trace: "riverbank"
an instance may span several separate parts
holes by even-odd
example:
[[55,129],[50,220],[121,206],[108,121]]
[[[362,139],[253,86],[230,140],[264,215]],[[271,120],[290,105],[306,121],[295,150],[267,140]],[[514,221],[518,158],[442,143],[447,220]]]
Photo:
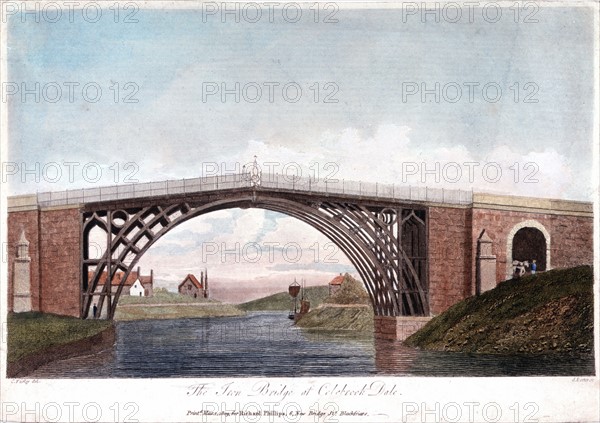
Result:
[[374,326],[373,311],[368,294],[364,289],[361,283],[346,273],[343,281],[338,291],[324,299],[321,305],[311,310],[296,322],[296,326],[310,330],[333,331],[351,331],[372,334]]
[[117,308],[114,319],[118,321],[138,320],[147,319],[164,319],[187,318],[216,317],[232,317],[245,315],[244,311],[231,304],[225,304],[218,302],[207,302],[195,304],[191,303],[173,304],[130,304],[126,305],[120,304]]
[[155,319],[193,318],[210,317],[228,317],[241,316],[246,313],[234,305],[230,304],[225,304],[215,300],[199,297],[195,298],[191,296],[170,292],[163,288],[159,288],[154,291],[154,295],[150,297],[122,296],[117,307],[114,319],[120,321]]
[[[288,292],[281,292],[261,298],[237,305],[240,309],[247,311],[290,311],[293,301]],[[329,295],[329,286],[312,286],[306,288],[304,291],[305,300],[310,302],[312,308],[319,306]]]
[[7,321],[7,377],[22,377],[39,367],[53,361],[97,352],[112,347],[115,341],[115,331],[112,322],[99,320],[82,320],[78,318],[33,312],[28,313],[9,313]]
[[594,350],[593,339],[593,272],[591,266],[580,266],[574,268],[553,270],[515,280],[504,281],[494,289],[456,304],[446,311],[433,319],[424,327],[406,340],[405,345],[418,347],[426,350],[497,354],[523,354],[527,355],[552,354],[575,356],[592,355]]

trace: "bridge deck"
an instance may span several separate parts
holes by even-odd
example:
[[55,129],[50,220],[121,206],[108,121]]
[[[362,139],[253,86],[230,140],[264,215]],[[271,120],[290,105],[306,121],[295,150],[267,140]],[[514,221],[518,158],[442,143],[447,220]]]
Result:
[[[286,191],[317,194],[332,194],[360,198],[368,198],[417,202],[427,202],[465,205],[472,204],[473,198],[472,191],[390,184],[385,184],[337,179],[317,179],[276,174],[263,174],[259,185],[254,185],[257,189]],[[130,184],[38,193],[37,201],[40,206],[46,207],[81,204],[128,199],[160,197],[253,187],[252,183],[243,173],[226,175]]]

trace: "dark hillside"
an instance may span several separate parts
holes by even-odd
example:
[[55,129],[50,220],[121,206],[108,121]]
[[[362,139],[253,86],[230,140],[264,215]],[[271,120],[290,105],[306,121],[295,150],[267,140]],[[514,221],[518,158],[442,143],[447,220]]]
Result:
[[405,341],[407,345],[431,350],[510,354],[538,354],[557,353],[567,355],[593,355],[593,272],[591,266],[581,266],[573,268],[553,270],[535,275],[502,282],[494,289],[456,304],[446,311],[433,319],[424,327]]

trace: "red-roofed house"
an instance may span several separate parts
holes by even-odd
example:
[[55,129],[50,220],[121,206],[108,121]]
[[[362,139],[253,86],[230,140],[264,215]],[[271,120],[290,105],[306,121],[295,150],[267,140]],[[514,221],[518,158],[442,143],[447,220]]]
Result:
[[201,297],[208,298],[208,281],[207,274],[206,270],[203,272],[201,272],[201,278],[200,282],[193,274],[188,274],[183,281],[179,284],[178,288],[178,292],[182,295],[186,295],[191,296],[195,298]]
[[[127,278],[123,286],[122,295],[143,296],[148,297],[153,295],[153,270],[150,271],[150,275],[142,277],[139,266],[136,272],[131,272]],[[111,283],[111,292],[114,293],[117,291],[120,281],[124,273],[119,271],[113,276]],[[103,272],[100,276],[97,287],[95,291],[97,293],[102,292],[106,283],[108,277],[107,272]],[[93,276],[93,272],[89,272],[89,280],[91,280]]]
[[339,275],[332,279],[329,283],[329,295],[332,295],[340,289],[342,284],[344,280],[344,276],[340,273]]

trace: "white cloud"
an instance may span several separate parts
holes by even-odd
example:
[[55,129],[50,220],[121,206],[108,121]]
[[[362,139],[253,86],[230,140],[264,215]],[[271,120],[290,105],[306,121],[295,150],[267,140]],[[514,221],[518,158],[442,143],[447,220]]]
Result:
[[[254,140],[248,142],[243,156],[250,157],[256,154],[264,172],[270,167],[265,162],[277,162],[281,165],[272,168],[281,171],[287,163],[298,163],[302,168],[302,176],[314,176],[317,168],[320,176],[331,176],[344,180],[468,190],[501,193],[509,195],[522,195],[580,199],[591,191],[591,181],[575,182],[575,175],[566,157],[552,148],[536,151],[528,150],[526,146],[512,147],[508,143],[499,145],[483,157],[479,151],[460,144],[454,145],[414,145],[409,136],[411,129],[406,126],[388,124],[377,127],[372,135],[366,137],[357,128],[347,128],[337,133],[326,132],[318,139],[308,140],[296,149]],[[327,162],[334,162],[338,166],[332,176],[326,166]]]
[[240,213],[241,212],[234,213],[235,219],[231,222],[233,227],[231,232],[220,234],[211,240],[216,243],[228,245],[237,242],[252,242],[256,241],[260,238],[265,222],[265,210],[261,209],[250,209]]

